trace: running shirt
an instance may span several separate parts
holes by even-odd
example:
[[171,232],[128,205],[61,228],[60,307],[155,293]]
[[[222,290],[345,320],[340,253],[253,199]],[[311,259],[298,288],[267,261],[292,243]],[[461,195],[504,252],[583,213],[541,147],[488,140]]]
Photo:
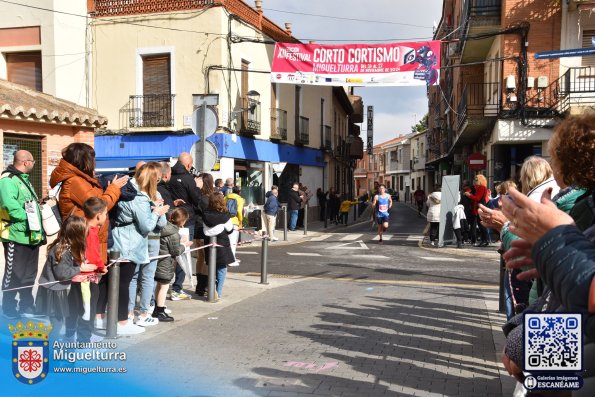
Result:
[[388,217],[389,215],[389,196],[385,194],[384,196],[382,195],[378,195],[377,206],[377,217]]

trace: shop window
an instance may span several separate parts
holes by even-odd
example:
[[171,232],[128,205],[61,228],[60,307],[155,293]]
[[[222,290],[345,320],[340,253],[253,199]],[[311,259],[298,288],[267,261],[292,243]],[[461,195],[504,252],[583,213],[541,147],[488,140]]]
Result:
[[41,139],[25,137],[19,135],[5,134],[3,142],[4,169],[13,163],[14,153],[18,150],[26,150],[30,152],[36,162],[29,176],[32,185],[38,197],[41,198],[42,194],[42,165],[43,163],[41,145]]

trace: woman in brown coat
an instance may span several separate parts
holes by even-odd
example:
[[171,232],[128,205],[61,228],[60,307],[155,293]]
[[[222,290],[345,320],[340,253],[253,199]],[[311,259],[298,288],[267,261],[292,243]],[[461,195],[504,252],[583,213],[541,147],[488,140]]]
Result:
[[[61,216],[63,220],[70,215],[85,217],[82,208],[83,204],[89,197],[98,197],[106,201],[108,212],[116,204],[120,196],[120,188],[126,184],[129,177],[125,176],[118,178],[116,176],[104,192],[94,175],[95,167],[95,150],[90,146],[83,143],[72,143],[63,150],[61,159],[58,165],[51,174],[50,184],[52,188],[62,182],[59,193],[59,207]],[[109,224],[107,220],[100,229],[99,234],[101,253],[103,259],[107,264],[107,245]]]

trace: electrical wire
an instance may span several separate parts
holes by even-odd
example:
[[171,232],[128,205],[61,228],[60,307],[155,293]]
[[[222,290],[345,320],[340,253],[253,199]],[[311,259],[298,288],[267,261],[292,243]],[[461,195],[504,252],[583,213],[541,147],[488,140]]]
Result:
[[270,8],[263,8],[263,10],[276,12],[280,13],[300,15],[307,16],[340,20],[344,20],[348,21],[369,23],[384,24],[397,25],[414,27],[430,29],[432,27],[407,23],[387,21],[371,20],[355,18],[334,16],[328,15],[315,14],[299,12],[290,11],[274,9]]

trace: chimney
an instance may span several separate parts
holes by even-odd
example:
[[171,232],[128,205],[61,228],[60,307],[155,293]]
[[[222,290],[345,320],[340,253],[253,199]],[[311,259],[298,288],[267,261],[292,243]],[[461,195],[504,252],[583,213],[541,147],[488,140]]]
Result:
[[287,34],[292,35],[292,23],[286,22],[285,25],[285,29],[287,33]]
[[263,12],[262,7],[262,0],[255,0],[255,8],[257,12],[261,13]]

